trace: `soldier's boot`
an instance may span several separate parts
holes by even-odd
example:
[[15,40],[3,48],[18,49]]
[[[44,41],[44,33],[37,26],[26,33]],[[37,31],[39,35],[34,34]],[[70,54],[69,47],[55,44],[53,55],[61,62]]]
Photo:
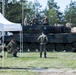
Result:
[[45,54],[44,58],[47,58]]
[[42,53],[40,53],[40,58],[42,58]]
[[42,53],[40,53],[40,58],[42,58]]
[[42,58],[42,55],[40,55],[40,58]]
[[46,53],[45,51],[44,54],[44,58],[47,58]]
[[14,52],[13,55],[13,57],[17,57],[17,52]]
[[42,50],[40,50],[40,58],[42,58]]

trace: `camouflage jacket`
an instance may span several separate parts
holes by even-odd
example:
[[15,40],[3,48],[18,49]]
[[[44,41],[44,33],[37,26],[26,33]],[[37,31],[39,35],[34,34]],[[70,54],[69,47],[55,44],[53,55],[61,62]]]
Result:
[[45,44],[49,41],[48,40],[47,36],[43,34],[44,35],[40,35],[38,38],[39,43],[40,41],[40,44]]
[[17,43],[8,42],[10,43],[7,45],[7,49],[12,51],[16,51],[17,49]]

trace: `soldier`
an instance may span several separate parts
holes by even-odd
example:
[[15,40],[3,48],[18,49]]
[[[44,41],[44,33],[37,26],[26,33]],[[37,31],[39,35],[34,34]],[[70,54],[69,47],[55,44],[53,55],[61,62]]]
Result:
[[48,58],[46,56],[46,46],[48,39],[46,35],[42,32],[42,33],[38,38],[39,43],[40,41],[40,58],[42,58],[42,51],[44,51],[44,58]]
[[24,25],[29,25],[29,16],[27,14],[24,20]]
[[8,42],[7,48],[9,51],[8,52],[13,54],[13,57],[17,57],[17,48],[18,50],[17,44],[13,38],[9,43]]
[[48,25],[49,23],[48,18],[45,14],[44,17],[42,21],[43,23],[43,25]]
[[36,12],[33,19],[33,23],[34,25],[38,24],[38,14]]

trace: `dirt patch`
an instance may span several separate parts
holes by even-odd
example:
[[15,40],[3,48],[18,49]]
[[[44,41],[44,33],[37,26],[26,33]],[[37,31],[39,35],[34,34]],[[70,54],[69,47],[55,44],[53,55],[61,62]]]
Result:
[[76,75],[76,73],[49,73],[51,72],[47,73],[46,72],[42,73],[38,73],[38,75]]
[[35,70],[33,71],[39,74],[37,75],[76,75],[76,70],[74,69],[75,70],[69,69],[44,69],[40,70]]

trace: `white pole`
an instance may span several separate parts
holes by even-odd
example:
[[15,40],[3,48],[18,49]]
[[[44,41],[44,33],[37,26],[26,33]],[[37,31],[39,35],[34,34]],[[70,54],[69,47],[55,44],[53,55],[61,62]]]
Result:
[[23,52],[23,32],[22,30],[21,37],[22,35],[21,39],[22,45],[21,43],[22,49],[22,54]]
[[70,7],[71,8],[70,13],[70,27],[72,24],[72,7],[71,3],[72,5],[72,0],[71,0]]
[[21,53],[23,53],[23,33],[24,32],[20,31],[20,58],[22,56]]
[[4,17],[4,1],[6,0],[2,0],[2,13]]
[[24,24],[24,5],[23,4],[24,4],[22,0],[22,25]]
[[2,57],[3,55],[2,62],[2,67],[4,67],[4,31],[2,29]]
[[20,58],[21,56],[22,51],[21,44],[21,30],[20,32]]

